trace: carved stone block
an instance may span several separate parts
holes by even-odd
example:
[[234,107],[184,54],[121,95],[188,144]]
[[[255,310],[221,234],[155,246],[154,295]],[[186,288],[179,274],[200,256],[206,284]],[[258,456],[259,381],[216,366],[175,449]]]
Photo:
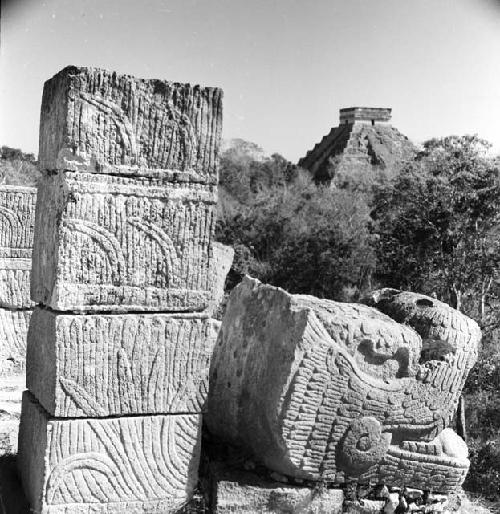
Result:
[[232,247],[216,242],[213,245],[213,258],[211,262],[210,276],[212,281],[212,297],[207,311],[212,314],[217,310],[224,296],[224,288],[227,274],[228,274],[232,264],[234,256],[234,251]]
[[31,187],[11,186],[0,186],[0,306],[25,308],[33,305],[30,299],[30,275],[34,225],[35,217],[36,189]]
[[211,363],[207,423],[210,432],[222,441],[240,446],[269,468],[288,476],[341,483],[348,479],[399,486],[403,485],[447,493],[462,483],[469,467],[467,455],[456,440],[441,441],[440,436],[452,420],[466,377],[476,360],[481,333],[475,322],[441,302],[422,295],[393,291],[385,295],[375,295],[374,307],[323,300],[310,296],[289,294],[283,290],[247,278],[231,293]]
[[17,310],[0,308],[0,376],[15,373],[25,369],[26,355],[26,343],[30,318],[32,313],[32,310]]
[[32,258],[0,258],[0,306],[22,308],[35,306],[30,297],[30,278]]
[[40,514],[155,513],[173,513],[188,500],[197,482],[197,474],[201,425],[201,415],[166,415],[125,417],[102,419],[54,419],[48,416],[30,393],[25,392],[23,397],[18,462],[25,492],[33,512]]
[[50,415],[58,417],[101,417],[113,415],[165,413],[199,413],[203,409],[207,394],[209,362],[220,323],[205,316],[156,314],[99,314],[79,315],[63,314],[37,308],[33,315],[28,336],[27,367],[27,386]]
[[0,259],[11,258],[31,259],[32,252],[36,199],[36,188],[17,186],[10,186],[2,185],[0,188]]
[[299,512],[305,514],[341,514],[344,496],[342,489],[314,489],[284,484],[259,477],[253,473],[227,467],[220,464],[210,466],[210,479],[212,495],[212,512],[217,514],[226,513],[251,514],[283,514],[293,512]]
[[161,179],[138,177],[122,177],[83,173],[66,172],[42,178],[39,188],[31,288],[32,300],[58,310],[159,310],[170,311],[201,310],[207,306],[212,294],[209,274],[216,205],[216,187],[212,186],[165,182]]
[[65,68],[45,83],[42,99],[39,160],[41,169],[56,170],[91,171],[101,173],[118,173],[147,174],[155,170],[168,170],[177,175],[200,181],[216,183],[217,177],[217,167],[222,125],[222,90],[217,88],[194,86],[160,80],[146,80],[93,68],[80,68],[71,66]]

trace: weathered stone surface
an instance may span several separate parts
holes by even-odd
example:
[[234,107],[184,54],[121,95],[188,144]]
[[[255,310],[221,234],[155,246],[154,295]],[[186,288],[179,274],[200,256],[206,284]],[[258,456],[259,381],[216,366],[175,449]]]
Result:
[[201,424],[201,415],[172,415],[138,416],[103,419],[54,419],[49,417],[30,393],[24,392],[18,461],[24,488],[31,507],[36,514],[153,513],[164,513],[175,512],[189,497],[196,485]]
[[[17,452],[19,420],[21,411],[21,401],[22,393],[25,388],[25,375],[22,373],[16,375],[4,376],[0,378],[0,460],[4,454],[14,454]],[[0,481],[0,490],[1,488],[1,479]]]
[[206,307],[212,295],[209,274],[216,205],[216,187],[197,184],[168,183],[154,178],[120,177],[68,172],[45,177],[39,187],[31,288],[32,300],[58,310],[200,310]]
[[212,297],[207,310],[211,315],[216,311],[224,296],[224,288],[227,274],[228,274],[232,264],[234,256],[234,251],[232,247],[216,242],[213,245],[213,259],[211,260],[209,274],[212,281]]
[[381,514],[383,511],[385,505],[385,501],[373,500],[362,500],[354,502],[347,502],[344,506],[344,510],[345,514]]
[[0,308],[0,376],[9,374],[13,374],[25,369],[26,355],[26,342],[28,331],[29,323],[32,312],[31,310],[20,310]]
[[342,489],[313,489],[284,484],[261,478],[252,473],[230,468],[217,463],[210,466],[210,479],[212,495],[212,512],[219,514],[224,513],[254,514],[269,513],[284,513],[299,512],[305,514],[336,514],[342,512],[343,494]]
[[67,67],[46,83],[42,103],[39,159],[43,174],[38,190],[31,285],[31,300],[40,304],[30,328],[28,384],[30,392],[25,392],[21,417],[19,463],[25,491],[33,512],[51,514],[170,513],[187,506],[196,483],[200,448],[201,414],[206,393],[208,363],[219,325],[208,316],[221,285],[219,275],[210,276],[221,262],[213,237],[217,198],[217,166],[221,128],[222,90],[156,80],[143,80],[95,69]]
[[30,275],[35,215],[36,189],[31,187],[11,186],[2,185],[0,189],[0,306],[25,308],[33,305],[30,299]]
[[436,447],[441,449],[441,453],[460,459],[467,459],[469,455],[468,448],[464,440],[460,437],[450,428],[445,428],[433,441]]
[[23,308],[35,306],[30,297],[30,286],[31,258],[0,258],[0,306],[15,308]]
[[0,511],[3,514],[31,514],[28,504],[24,496],[16,468],[16,456],[13,454],[8,454],[0,457]]
[[30,259],[32,254],[34,223],[35,217],[36,193],[36,188],[17,186],[10,186],[2,185],[0,188],[0,259],[9,258],[13,258]]
[[339,112],[339,120],[341,124],[344,123],[350,124],[355,123],[385,123],[390,121],[392,109],[390,108],[357,107],[351,107],[349,108],[342,108]]
[[210,432],[222,440],[244,447],[269,468],[290,476],[313,479],[327,479],[340,483],[348,479],[392,485],[405,485],[447,493],[462,484],[470,463],[461,455],[447,453],[446,445],[437,445],[433,440],[451,421],[465,380],[476,359],[481,333],[476,323],[437,300],[411,293],[374,294],[371,302],[400,322],[367,305],[341,303],[300,295],[291,295],[280,289],[247,278],[231,293],[211,365],[207,423]]
[[196,315],[140,314],[103,314],[76,315],[56,313],[49,310],[36,308],[33,315],[28,336],[27,367],[27,386],[50,415],[58,417],[101,417],[113,415],[164,413],[199,413],[203,409],[207,394],[209,363],[220,322]]
[[93,68],[79,68],[72,66],[65,68],[45,83],[41,111],[39,162],[42,169],[55,170],[91,171],[100,173],[147,174],[155,170],[169,170],[174,175],[215,183],[217,179],[217,167],[222,125],[222,90],[217,88],[194,86],[160,80],[146,80]]

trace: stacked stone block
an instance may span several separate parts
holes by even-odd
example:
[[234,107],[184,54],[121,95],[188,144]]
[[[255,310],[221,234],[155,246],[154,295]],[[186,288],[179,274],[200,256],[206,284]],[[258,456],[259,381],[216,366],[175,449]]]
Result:
[[36,195],[36,189],[31,187],[11,186],[2,185],[0,189],[0,376],[24,371],[25,364],[26,339],[33,303],[30,299],[30,277]]
[[214,514],[242,513],[249,514],[257,513],[262,514],[292,513],[313,514],[342,514],[342,510],[344,497],[343,490],[323,487],[312,488],[305,485],[295,485],[277,482],[267,477],[262,477],[253,472],[239,469],[227,464],[214,462],[210,466],[210,488],[212,493],[211,510]]
[[217,161],[221,134],[222,90],[156,80],[142,80],[101,70],[68,67],[45,83],[42,103],[39,162],[45,172],[38,192],[31,294],[37,305],[29,330],[27,384],[21,421],[19,463],[24,487],[33,511],[45,513],[174,512],[189,500],[197,481],[202,413],[206,397],[209,360],[219,324],[210,318],[214,297],[220,297],[221,280],[214,278],[214,233],[217,196]]

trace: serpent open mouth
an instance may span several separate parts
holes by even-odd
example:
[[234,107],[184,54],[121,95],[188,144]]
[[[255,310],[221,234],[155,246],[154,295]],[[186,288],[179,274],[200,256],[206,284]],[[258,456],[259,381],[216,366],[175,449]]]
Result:
[[[360,469],[360,479],[371,479],[377,476],[384,476],[388,482],[415,487],[426,488],[432,483],[434,491],[449,492],[462,483],[469,468],[468,451],[466,444],[451,428],[447,428],[454,414],[461,390],[470,369],[475,361],[480,334],[479,329],[473,321],[443,303],[425,296],[388,289],[373,292],[366,302],[399,322],[413,328],[421,338],[422,342],[415,376],[399,380],[385,381],[395,386],[391,393],[371,393],[371,397],[380,401],[387,398],[394,410],[386,412],[384,421],[380,423],[377,419],[362,417],[353,421],[350,428],[350,436],[357,434],[358,440],[350,442],[356,446],[356,451],[348,450],[348,465],[356,467],[356,460],[373,464],[365,473]],[[399,348],[387,357],[402,362],[399,357],[408,355]],[[372,459],[366,459],[372,445],[374,450]],[[379,364],[386,360],[379,358]],[[370,349],[373,356],[373,344]]]
[[[464,383],[476,359],[481,333],[475,322],[445,304],[427,296],[393,290],[382,290],[374,293],[362,304],[344,303],[302,295],[292,295],[281,289],[247,278],[232,292],[212,363],[209,399],[209,429],[215,434],[249,451],[268,468],[291,477],[340,483],[353,479],[363,483],[382,483],[447,493],[462,483],[469,467],[465,443],[450,428]],[[210,408],[218,415],[210,417]]]
[[431,484],[434,491],[450,492],[460,485],[464,480],[469,468],[468,451],[464,441],[451,429],[447,428],[442,431],[434,440],[428,443],[421,441],[404,441],[400,446],[390,445],[381,465],[383,473],[388,476],[393,476],[394,483],[425,489]]

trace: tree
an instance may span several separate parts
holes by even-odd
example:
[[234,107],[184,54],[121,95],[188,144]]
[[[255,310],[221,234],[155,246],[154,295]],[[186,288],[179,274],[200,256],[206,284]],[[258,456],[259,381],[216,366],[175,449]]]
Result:
[[500,266],[500,238],[498,233],[500,218],[500,184],[498,167],[486,156],[490,145],[476,136],[450,137],[427,141],[416,160],[406,166],[394,180],[379,187],[375,194],[373,213],[379,237],[378,254],[379,266],[377,272],[378,278],[388,286],[417,290],[437,296],[461,310],[465,300],[472,302],[479,318],[484,319],[487,299],[496,285],[497,271]]
[[18,160],[32,163],[36,163],[36,159],[33,153],[23,153],[20,149],[14,148],[4,145],[0,149],[1,159],[10,161],[14,161]]
[[[337,190],[315,184],[308,173],[295,167],[278,154],[256,160],[247,153],[228,149],[221,158],[221,186],[217,238],[235,248],[234,274],[248,273],[266,282],[283,287],[294,293],[305,293],[323,297],[342,299],[351,299],[368,286],[375,262],[371,242],[369,210],[361,194],[345,190]],[[251,145],[239,142],[237,147],[255,150]]]
[[345,190],[337,190],[324,186],[316,186],[308,179],[295,180],[292,186],[272,204],[268,208],[271,212],[268,218],[273,220],[278,231],[281,226],[281,236],[274,246],[272,258],[274,263],[272,282],[294,293],[311,294],[321,298],[328,298],[340,300],[354,300],[370,286],[371,276],[375,266],[375,257],[369,228],[370,224],[369,210],[362,195]]
[[0,163],[0,184],[32,186],[37,184],[40,174],[35,157],[32,153],[24,153],[19,149],[13,148],[3,145],[0,149],[1,154]]

